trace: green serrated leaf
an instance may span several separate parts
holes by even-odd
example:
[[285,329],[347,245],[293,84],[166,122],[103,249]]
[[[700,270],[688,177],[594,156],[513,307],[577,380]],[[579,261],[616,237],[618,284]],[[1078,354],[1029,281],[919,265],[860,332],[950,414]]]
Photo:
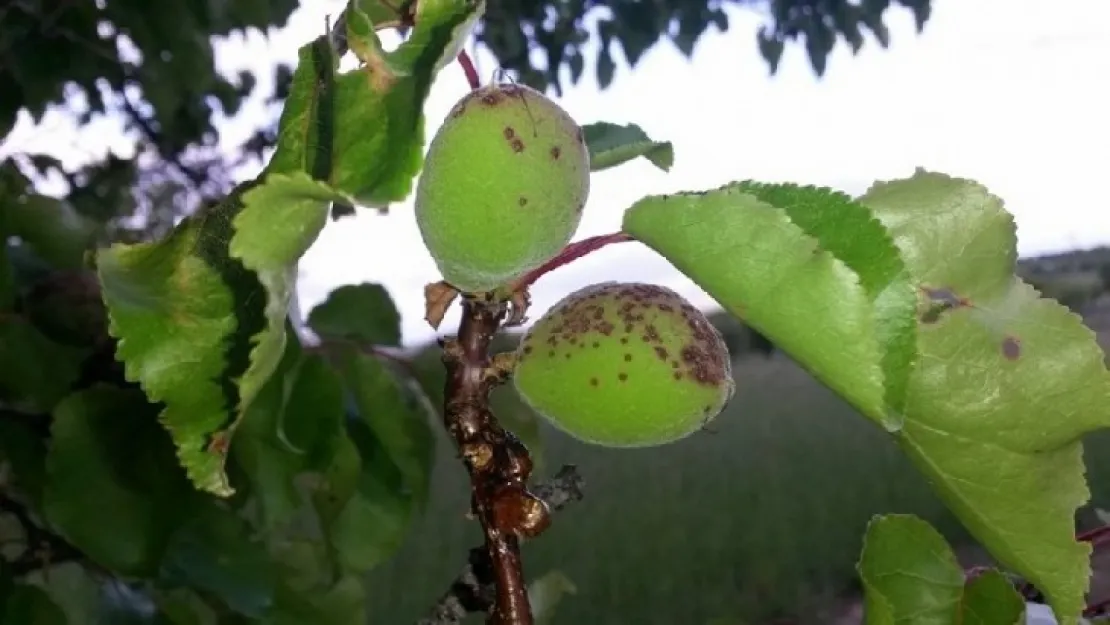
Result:
[[27,194],[0,198],[0,213],[4,213],[4,229],[9,236],[16,236],[32,249],[38,256],[58,269],[77,269],[83,267],[85,253],[92,245],[95,234],[94,225],[61,200],[38,194]]
[[944,538],[925,521],[911,515],[891,515],[872,518],[865,534],[863,550],[857,568],[864,587],[867,625],[951,625],[957,622],[964,579],[961,568]]
[[315,333],[325,339],[354,341],[367,345],[376,345],[397,347],[401,346],[401,319],[400,314],[388,292],[382,285],[364,283],[356,285],[344,285],[330,292],[326,301],[314,308],[309,314],[308,324]]
[[252,495],[258,499],[261,529],[270,533],[290,521],[304,504],[304,499],[296,487],[296,479],[304,472],[317,470],[329,461],[337,438],[344,436],[344,406],[343,389],[339,378],[319,356],[305,355],[296,341],[290,341],[282,363],[249,410],[237,434],[231,454],[250,482]]
[[[347,73],[335,74],[335,57],[324,37],[301,48],[290,94],[282,114],[277,147],[267,169],[270,174],[305,172],[363,205],[382,206],[404,199],[411,191],[413,179],[422,165],[424,134],[423,105],[438,65],[452,45],[458,45],[459,29],[474,21],[482,4],[473,0],[438,0],[420,3],[411,36],[379,63],[369,64]],[[355,18],[356,37],[362,37],[359,20]],[[335,128],[355,129],[359,131],[336,133]]]
[[[266,291],[265,313],[266,329],[255,337],[250,356],[250,365],[238,383],[244,393],[257,392],[271,375],[287,340],[285,325],[296,280],[297,266],[300,259],[316,239],[327,221],[328,210],[332,201],[346,202],[349,198],[312,179],[302,171],[287,175],[269,175],[258,185],[245,192],[242,199],[243,207],[234,218],[235,232],[230,241],[229,254],[257,277]],[[240,403],[240,410],[245,409],[250,401]]]
[[841,192],[811,186],[803,187],[791,184],[771,184],[745,182],[737,185],[743,190],[772,205],[785,210],[792,222],[804,229],[807,234],[819,240],[821,248],[830,252],[856,273],[874,309],[879,342],[883,351],[882,367],[884,379],[886,408],[883,415],[870,415],[891,429],[899,428],[910,371],[916,352],[916,295],[908,272],[893,241],[881,223],[874,218],[868,209]]
[[387,81],[395,79],[396,74],[394,68],[390,66],[386,58],[387,53],[384,49],[375,29],[375,23],[369,15],[361,10],[358,2],[351,2],[347,9],[346,16],[347,38],[349,48],[361,62],[367,65],[370,72],[374,74],[381,74],[375,79]]
[[340,579],[331,587],[323,590],[317,588],[303,592],[284,592],[279,594],[273,610],[262,622],[266,625],[303,625],[309,623],[316,625],[347,625],[367,622],[365,590],[361,579],[356,576],[347,576]]
[[403,0],[399,2],[386,2],[382,0],[356,0],[349,4],[365,14],[370,21],[374,24],[382,26],[389,24],[399,23],[401,16],[407,14],[411,5],[416,0]]
[[97,622],[101,605],[101,597],[102,585],[86,567],[77,562],[67,562],[33,572],[24,578],[27,583],[45,591],[53,602],[62,609],[66,617],[65,623],[71,625]]
[[[165,403],[160,419],[177,444],[179,458],[191,480],[203,490],[226,497],[232,493],[224,468],[227,451],[237,420],[279,362],[285,334],[273,329],[274,300],[257,276],[229,254],[228,248],[234,234],[233,221],[243,207],[242,194],[258,182],[241,185],[228,199],[183,220],[166,239],[157,242],[114,246],[99,253],[97,266],[104,300],[110,314],[110,334],[118,339],[117,357],[124,362],[128,380],[137,381],[151,400]],[[270,292],[281,292],[270,275]]]
[[208,605],[193,591],[183,588],[176,588],[168,590],[162,590],[152,593],[152,598],[159,611],[160,620],[159,625],[218,625],[219,621],[215,611]]
[[1024,625],[1026,608],[1025,602],[1017,592],[1009,579],[998,570],[989,570],[980,574],[965,585],[961,607],[962,625]]
[[979,184],[920,170],[910,179],[877,184],[861,199],[889,229],[919,287],[922,311],[917,340],[920,356],[908,388],[904,425],[898,441],[972,533],[1000,562],[1024,576],[1047,594],[1062,625],[1074,624],[1083,607],[1089,572],[1089,547],[1074,539],[1074,512],[1089,496],[1085,481],[1080,436],[1110,424],[1110,376],[1092,332],[1067,308],[1046,299],[1013,275],[1016,247],[1015,226],[999,200]]
[[528,585],[528,598],[533,611],[535,625],[548,625],[553,622],[557,607],[565,596],[577,594],[577,587],[564,573],[558,570],[552,570]]
[[417,2],[414,20],[417,25],[410,38],[403,42],[390,56],[391,62],[408,74],[425,73],[430,67],[433,75],[455,60],[474,31],[479,21],[484,15],[487,4],[487,0],[425,0]]
[[621,125],[605,122],[598,122],[582,126],[584,137],[589,151],[591,171],[600,171],[614,167],[639,157],[644,158],[663,171],[669,171],[674,161],[673,144],[668,141],[654,141],[636,124]]
[[5,598],[0,596],[0,623],[15,625],[69,625],[65,612],[51,600],[50,596],[43,590],[35,586],[24,584],[15,584]]
[[14,303],[17,291],[14,269],[9,258],[9,252],[11,245],[8,241],[8,237],[2,229],[0,229],[0,311],[10,311]]
[[48,523],[94,562],[123,575],[148,575],[156,571],[168,538],[176,527],[183,510],[184,500],[192,491],[177,469],[171,444],[154,419],[158,408],[149,404],[138,390],[100,386],[76,393],[66,398],[55,410],[46,462],[46,481],[43,493],[43,508]]
[[347,435],[337,439],[328,462],[320,468],[312,493],[313,504],[326,534],[330,532],[332,527],[358,488],[362,465],[359,449]]
[[822,244],[820,239],[793,222],[786,211],[761,200],[734,184],[709,192],[646,197],[630,207],[624,215],[623,230],[665,257],[718,301],[726,309],[763,334],[823,382],[866,414],[881,422],[886,414],[883,366],[884,350],[879,340],[879,323],[876,309],[857,273]]
[[34,430],[32,419],[37,419],[39,415],[34,417],[22,415],[16,416],[0,412],[0,464],[6,463],[8,472],[5,476],[6,484],[24,496],[33,509],[37,511],[41,508],[42,492],[45,481],[46,448],[42,435]]
[[274,565],[264,544],[252,535],[252,529],[231,511],[221,507],[218,502],[207,501],[195,508],[193,516],[173,535],[162,564],[161,575],[162,581],[170,585],[179,584],[188,586],[219,598],[233,611],[251,618],[261,618],[274,606],[277,581]]
[[414,517],[426,503],[435,453],[435,440],[429,420],[434,412],[424,395],[416,395],[416,386],[403,384],[376,358],[347,348],[337,356],[337,365],[358,410],[358,418],[350,423],[349,432],[362,461],[355,492],[330,525],[329,538],[345,567],[354,571],[368,570],[391,556],[400,546]]
[[25,319],[13,316],[5,317],[0,316],[0,399],[10,407],[28,412],[49,412],[65,396],[80,374],[81,366],[88,350],[63,344],[52,340]]

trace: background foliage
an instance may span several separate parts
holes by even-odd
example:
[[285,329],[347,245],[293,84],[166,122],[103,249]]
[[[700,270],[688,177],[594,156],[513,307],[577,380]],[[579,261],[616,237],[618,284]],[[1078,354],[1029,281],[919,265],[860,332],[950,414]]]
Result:
[[[247,31],[266,33],[283,26],[297,5],[295,0],[125,2],[51,2],[44,0],[13,0],[0,7],[0,136],[7,134],[22,110],[37,121],[51,107],[72,111],[83,124],[105,113],[123,119],[134,140],[134,155],[108,154],[76,169],[67,169],[52,156],[30,152],[13,156],[23,174],[46,175],[66,183],[66,200],[76,212],[97,222],[102,241],[160,236],[177,217],[224,196],[233,186],[231,171],[238,165],[260,159],[276,144],[277,106],[288,96],[292,67],[274,64],[274,92],[259,94],[259,77],[248,71],[229,78],[216,71],[213,39]],[[908,7],[921,27],[929,19],[930,0],[868,0],[858,3],[841,0],[670,0],[648,4],[623,0],[555,2],[548,0],[508,0],[491,3],[476,32],[477,42],[493,53],[499,64],[527,84],[559,92],[564,85],[577,83],[587,69],[595,72],[602,89],[614,80],[621,50],[628,67],[633,67],[648,49],[668,39],[689,56],[699,38],[712,28],[727,30],[726,6],[745,6],[767,13],[766,27],[759,33],[759,53],[774,69],[784,46],[793,41],[805,46],[817,72],[823,72],[829,51],[838,40],[858,50],[869,32],[884,47],[889,39],[882,20],[893,7]],[[214,111],[234,118],[245,99],[263,97],[275,112],[227,157],[216,148],[221,138],[211,119]],[[598,50],[595,58],[585,58],[590,43]]]
[[[419,166],[418,109],[445,49],[469,10],[468,4],[427,2],[410,43],[388,56],[362,23],[349,22],[350,47],[369,67],[396,70],[387,87],[366,79],[370,68],[335,76],[322,39],[301,49],[301,65],[290,76],[281,132],[264,133],[250,148],[277,147],[265,179],[237,186],[218,182],[219,172],[195,173],[188,151],[212,146],[204,110],[163,96],[176,88],[184,100],[227,105],[250,90],[222,79],[175,85],[144,61],[118,63],[124,82],[81,76],[73,90],[107,85],[124,95],[141,88],[150,106],[148,118],[136,115],[131,101],[84,95],[99,111],[116,106],[142,131],[155,162],[174,172],[156,182],[171,198],[182,188],[204,207],[169,232],[178,210],[168,210],[161,221],[141,200],[143,159],[111,159],[83,172],[68,172],[72,192],[63,201],[31,192],[27,167],[56,169],[57,164],[24,154],[4,164],[0,297],[1,612],[6,622],[354,622],[375,602],[360,580],[386,562],[420,562],[420,558],[391,559],[436,490],[437,406],[443,387],[424,358],[402,365],[383,350],[396,347],[400,329],[387,293],[371,284],[338,291],[309,317],[320,344],[298,341],[285,316],[294,265],[326,220],[331,202],[382,204],[404,197]],[[782,250],[801,249],[810,238],[822,243],[824,268],[846,267],[862,276],[860,284],[822,284],[851,309],[881,298],[882,281],[907,287],[934,271],[927,259],[896,250],[889,237],[921,235],[878,223],[873,215],[891,218],[902,208],[899,195],[871,197],[870,216],[850,200],[817,190],[744,184],[684,200],[683,211],[711,211],[727,205],[796,227]],[[770,514],[753,519],[762,524],[739,536],[732,526],[714,543],[735,549],[717,562],[725,567],[764,565],[749,572],[733,569],[720,575],[736,584],[697,617],[823,609],[774,589],[790,588],[819,604],[826,583],[842,583],[844,554],[859,552],[830,549],[827,565],[811,563],[820,540]],[[1055,601],[1070,608],[1078,602],[1075,570],[1028,565],[1063,561],[1072,532],[1065,526],[1072,496],[1078,494],[1072,464],[1067,464],[1068,499],[1013,516],[996,493],[980,493],[969,506],[992,517],[971,529],[997,553],[1037,576]],[[856,46],[861,23],[883,39],[875,18],[888,4],[771,3],[773,23],[761,36],[763,53],[774,68],[782,41],[800,36],[820,73],[835,33]],[[986,201],[976,223],[998,245],[984,274],[944,273],[993,306],[1009,297],[1030,298],[1034,310],[1059,334],[1056,344],[1022,333],[1037,347],[1081,346],[1085,368],[1091,351],[1081,344],[1079,324],[1008,278],[1013,245],[1002,211]],[[782,318],[748,309],[760,331],[719,319],[739,358],[747,350],[770,354],[766,330],[821,379],[836,386],[858,411],[889,428],[867,384],[841,384],[833,362],[801,342]],[[649,216],[671,198],[647,198],[626,226],[737,310],[755,272],[719,281],[668,222]],[[615,497],[620,515],[592,517],[639,539],[641,550],[614,558],[650,574],[652,562],[698,555],[688,536],[667,545],[659,498],[629,517],[637,503]],[[1067,268],[1066,280],[1034,263],[1023,270],[1046,291],[1056,287],[1075,311],[1098,305],[1106,273],[1098,262]],[[901,548],[905,535],[923,543],[944,541],[932,531],[894,516],[875,524],[866,539],[894,545],[909,567],[941,564],[957,575],[955,558]],[[703,501],[713,488],[725,488],[719,499],[764,509],[766,483],[737,497],[733,480],[715,484],[701,476],[721,468],[703,464],[696,480],[653,457],[661,484],[674,483]],[[904,368],[896,318],[879,321],[883,405],[900,406]],[[613,33],[598,21],[597,38],[619,42],[631,63],[664,33],[687,51],[681,9],[675,9],[679,31],[667,30],[674,19]],[[933,474],[952,504],[952,492],[983,475],[938,444],[930,449],[922,431],[899,434],[932,463],[966,472]],[[1012,617],[1012,595],[996,589],[998,576],[979,583],[926,589],[947,605],[990,603]],[[658,593],[657,578],[593,579],[591,588],[630,600],[653,594],[676,601],[694,591],[679,587]],[[873,583],[891,563],[866,551],[861,576],[871,599],[892,600],[890,614],[913,607],[918,595]],[[1030,331],[1030,316],[998,317],[995,309],[947,335],[975,344],[985,333],[1003,346],[991,356],[1018,359],[990,333],[1014,323]],[[202,31],[224,32],[268,19],[262,5],[220,14],[174,15]],[[502,392],[498,399],[507,425],[543,452],[543,426]],[[77,46],[70,30],[82,24],[53,19],[31,2],[6,8],[13,16],[46,20],[34,26]],[[132,28],[168,35],[169,22],[129,25],[134,16],[96,24],[97,36],[109,39]],[[810,548],[805,558],[785,558],[737,538],[781,536],[781,543]],[[1053,432],[1051,451],[1070,451],[1073,436],[1092,425],[1098,413]],[[937,512],[937,524],[959,539],[961,529],[928,495],[910,492],[912,504]],[[346,136],[304,136],[328,126],[369,128],[365,144],[345,143]],[[136,41],[153,40],[158,63],[195,51],[203,37],[176,52],[145,31]],[[87,270],[86,250],[109,241],[145,241],[97,255],[97,277]],[[817,514],[816,525],[828,522],[829,510],[782,503],[789,518]],[[532,83],[557,85],[557,74],[516,68]],[[495,50],[496,12],[478,27],[481,38]],[[751,223],[720,221],[733,239],[756,232]],[[1045,539],[1035,552],[1015,556],[1023,547],[1012,535]],[[909,416],[933,426],[942,412],[933,405]],[[738,473],[758,472],[758,450],[743,458]],[[826,207],[844,220],[814,221],[812,207]],[[746,515],[700,505],[718,522]],[[847,518],[876,505],[844,500]],[[783,475],[820,464],[788,462]],[[706,8],[699,36],[721,8]],[[616,518],[636,520],[640,533],[628,532]],[[389,134],[372,123],[385,117],[396,124]],[[610,465],[595,472],[606,479],[622,475]],[[928,15],[927,5],[913,5],[920,26]],[[535,36],[557,68],[564,61]],[[601,57],[595,62],[602,84],[607,71]],[[102,297],[112,309],[110,338]],[[774,440],[744,435],[774,450]],[[737,442],[718,433],[721,449]],[[321,121],[336,101],[336,119]],[[646,623],[666,612],[644,611]]]

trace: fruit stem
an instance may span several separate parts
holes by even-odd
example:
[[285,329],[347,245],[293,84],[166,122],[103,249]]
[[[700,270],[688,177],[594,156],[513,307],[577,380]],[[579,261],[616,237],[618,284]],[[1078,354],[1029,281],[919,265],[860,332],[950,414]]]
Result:
[[610,244],[625,242],[634,240],[631,236],[623,232],[617,232],[604,235],[599,235],[568,244],[560,253],[539,267],[525,274],[513,283],[510,290],[516,292],[525,290],[545,274]]
[[458,53],[457,60],[463,70],[467,80],[472,90],[478,90],[481,85],[477,70],[470,56],[465,49]]
[[491,341],[508,313],[508,304],[488,294],[462,296],[463,315],[457,338],[444,341],[443,361],[446,369],[444,424],[457,446],[471,479],[473,513],[482,524],[496,595],[489,609],[488,625],[534,625],[520,555],[520,539],[537,535],[548,526],[550,510],[546,503],[528,490],[526,484],[532,470],[532,462],[527,449],[515,436],[501,427],[489,408],[489,392],[509,379],[511,362],[490,357]]

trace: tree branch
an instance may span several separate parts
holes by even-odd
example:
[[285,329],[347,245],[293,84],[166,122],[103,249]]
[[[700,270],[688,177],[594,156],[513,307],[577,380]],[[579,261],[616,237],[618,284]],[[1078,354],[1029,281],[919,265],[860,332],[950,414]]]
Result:
[[[460,625],[468,614],[479,612],[489,612],[496,599],[495,576],[487,549],[483,546],[470,549],[466,565],[431,611],[430,616],[419,621],[416,625]],[[566,465],[550,480],[533,486],[532,493],[544,501],[551,511],[557,511],[569,504],[582,499],[584,482],[573,465]]]
[[473,513],[481,523],[485,537],[485,555],[489,560],[496,592],[487,622],[491,625],[533,625],[524,577],[519,546],[520,539],[539,535],[550,523],[548,504],[525,488],[533,467],[526,446],[499,425],[489,407],[489,392],[509,378],[510,369],[503,357],[492,361],[489,354],[491,342],[508,312],[508,304],[491,294],[462,296],[463,315],[457,338],[444,341],[443,361],[447,370],[444,412],[445,427],[453,438],[470,475]]

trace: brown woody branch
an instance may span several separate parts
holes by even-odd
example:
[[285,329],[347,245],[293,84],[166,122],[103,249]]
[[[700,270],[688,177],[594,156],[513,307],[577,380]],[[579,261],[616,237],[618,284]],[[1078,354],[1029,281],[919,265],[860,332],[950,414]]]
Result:
[[[488,625],[533,625],[533,620],[520,556],[520,540],[540,534],[550,524],[549,505],[525,486],[532,471],[532,462],[525,445],[499,425],[489,407],[489,393],[509,378],[512,362],[504,356],[490,358],[490,344],[508,313],[508,304],[490,294],[462,296],[463,315],[457,338],[444,341],[443,359],[447,372],[444,413],[445,426],[455,442],[471,478],[472,512],[481,523],[485,537],[484,556],[471,556],[472,570],[494,580],[495,593],[488,611]],[[474,597],[471,605],[476,608],[482,604],[481,597]],[[489,568],[484,570],[482,557],[488,558]]]
[[[470,549],[465,567],[452,582],[447,592],[440,598],[427,617],[419,621],[416,625],[460,625],[469,614],[490,611],[496,599],[496,588],[494,570],[485,545]],[[556,511],[575,501],[582,500],[584,483],[575,466],[566,465],[550,480],[535,485],[531,492],[544,501],[551,511]]]

